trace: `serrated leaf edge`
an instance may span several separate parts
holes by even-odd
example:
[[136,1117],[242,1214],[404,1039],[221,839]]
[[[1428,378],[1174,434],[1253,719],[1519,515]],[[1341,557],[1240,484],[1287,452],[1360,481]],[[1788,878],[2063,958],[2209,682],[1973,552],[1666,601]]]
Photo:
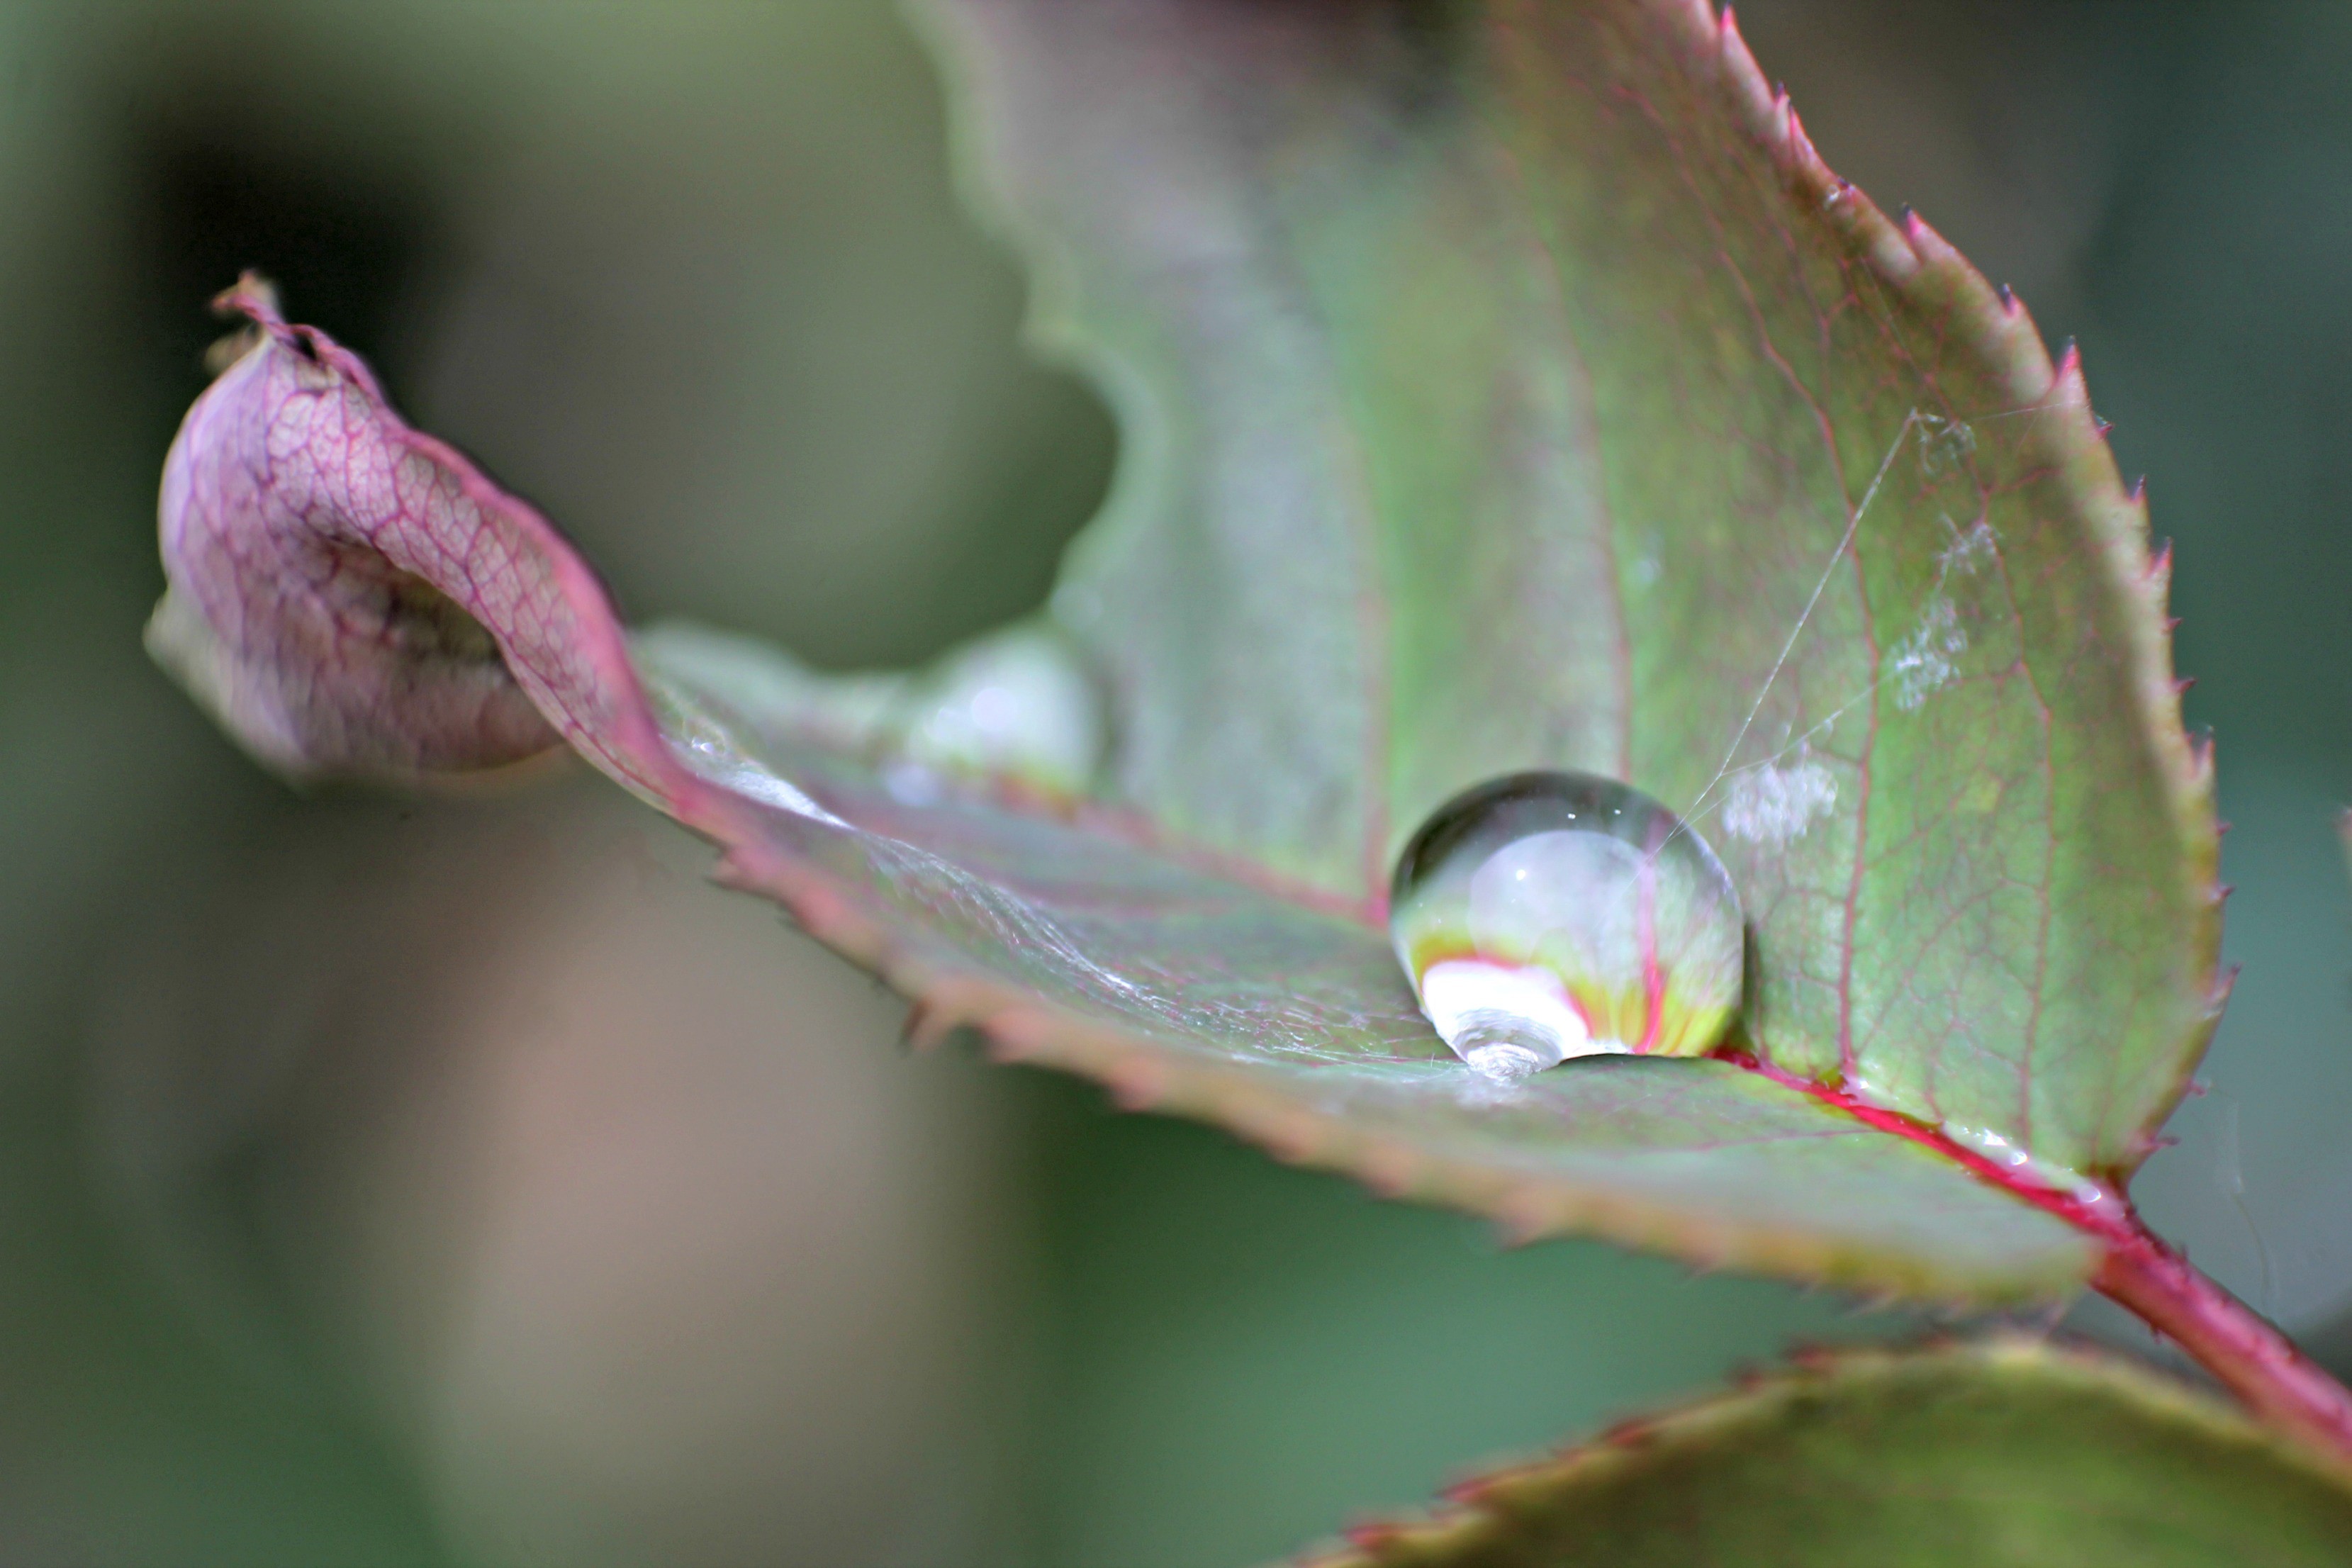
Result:
[[2068,489],[2080,498],[2106,589],[2133,612],[2121,617],[2141,737],[2155,759],[2168,809],[2164,824],[2183,850],[2188,906],[2196,912],[2188,958],[2206,979],[2207,1006],[2180,1050],[2168,1093],[2127,1164],[2096,1173],[2118,1187],[2156,1146],[2155,1129],[2179,1102],[2218,1024],[2232,978],[2221,971],[2221,910],[2227,891],[2219,879],[2220,843],[2211,743],[2192,742],[2184,726],[2168,603],[2173,560],[2169,544],[2153,552],[2144,481],[2126,488],[2106,437],[2107,426],[2093,413],[2078,346],[2070,342],[2054,363],[2024,303],[2004,285],[1998,289],[1915,211],[1905,207],[1898,223],[1829,167],[1807,136],[1787,92],[1770,86],[1739,33],[1732,7],[1716,15],[1706,0],[1653,0],[1694,63],[1712,58],[1729,105],[1748,134],[1769,152],[1797,199],[1832,214],[1849,237],[1854,254],[1891,287],[1920,306],[1951,305],[1990,365],[2004,370],[2013,405],[2050,410],[2056,419],[2031,421],[2027,436],[2064,472]]
[[960,1026],[979,1032],[995,1060],[1070,1071],[1101,1083],[1122,1109],[1206,1120],[1254,1142],[1285,1163],[1350,1175],[1383,1197],[1450,1205],[1494,1219],[1514,1245],[1566,1235],[1587,1235],[1675,1256],[1701,1269],[1738,1269],[1884,1295],[1942,1299],[1991,1305],[2044,1300],[2078,1289],[2098,1263],[2099,1244],[2085,1232],[2079,1254],[2054,1253],[2040,1268],[1979,1276],[1824,1239],[1805,1227],[1709,1221],[1680,1208],[1575,1182],[1508,1173],[1475,1163],[1435,1156],[1263,1092],[1252,1069],[1173,1058],[1118,1032],[950,962],[927,956],[890,934],[824,876],[759,844],[730,848],[716,875],[723,884],[777,900],[816,939],[870,969],[914,1002],[907,1034],[918,1047],[937,1044]]

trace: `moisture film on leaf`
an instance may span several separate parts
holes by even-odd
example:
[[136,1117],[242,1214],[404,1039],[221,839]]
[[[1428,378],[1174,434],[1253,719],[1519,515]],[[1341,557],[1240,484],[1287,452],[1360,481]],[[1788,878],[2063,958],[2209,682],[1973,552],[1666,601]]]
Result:
[[1314,1568],[1672,1568],[1804,1563],[1810,1568],[1990,1568],[2126,1563],[2144,1568],[2255,1562],[2279,1568],[2341,1563],[2352,1534],[2352,1490],[2234,1412],[2125,1363],[2020,1341],[1908,1353],[1868,1352],[1826,1357],[1708,1402],[1618,1427],[1597,1442],[1454,1489],[1455,1506],[1426,1521],[1359,1527],[1349,1547],[1312,1560]]
[[[725,870],[915,997],[922,1032],[975,1023],[1003,1054],[1091,1073],[1131,1103],[1199,1115],[1392,1192],[1493,1213],[1524,1234],[1584,1229],[1699,1259],[1907,1293],[2000,1299],[2063,1292],[2090,1273],[2099,1248],[2066,1214],[2110,1202],[2200,1049],[2216,1005],[2210,777],[2180,735],[2161,621],[2164,574],[2090,417],[2079,373],[1921,223],[1893,224],[1823,169],[1731,31],[1693,0],[1330,5],[940,0],[926,11],[957,89],[972,184],[1034,264],[1038,340],[1095,373],[1119,412],[1125,446],[1113,498],[1075,551],[1047,614],[920,677],[834,680],[713,633],[625,637],[595,580],[545,521],[393,414],[353,357],[243,294],[265,330],[190,415],[166,472],[161,648],[247,746],[287,772],[413,774],[504,763],[562,738],[726,849]],[[1706,1059],[1593,1058],[1489,1093],[1433,1033],[1386,939],[1392,859],[1428,813],[1467,784],[1528,769],[1572,770],[1628,783],[1704,832],[1736,886],[1751,950],[1738,1053]]]

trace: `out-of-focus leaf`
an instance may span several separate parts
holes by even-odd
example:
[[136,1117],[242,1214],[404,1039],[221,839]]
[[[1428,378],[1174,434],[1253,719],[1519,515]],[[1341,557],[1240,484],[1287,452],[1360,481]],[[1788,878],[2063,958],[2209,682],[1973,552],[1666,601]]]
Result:
[[1830,1357],[1704,1404],[1619,1427],[1596,1443],[1456,1489],[1454,1509],[1423,1522],[1360,1527],[1349,1548],[1316,1560],[1316,1568],[1756,1568],[1801,1563],[1810,1568],[2056,1568],[2057,1564],[2131,1563],[2139,1568],[2259,1563],[2272,1568],[2342,1563],[2352,1552],[2352,1489],[2233,1412],[2126,1363],[2016,1341],[1910,1353],[1866,1352]]
[[[1110,508],[1080,545],[1047,619],[915,682],[836,686],[723,640],[670,634],[630,650],[594,581],[545,522],[385,409],[361,365],[318,334],[275,321],[192,412],[165,475],[163,648],[250,747],[291,770],[423,771],[494,763],[539,744],[516,693],[602,768],[728,847],[727,871],[917,997],[920,1031],[977,1023],[1003,1052],[1105,1078],[1132,1102],[1201,1115],[1395,1191],[1492,1212],[1528,1234],[1581,1228],[1693,1258],[1892,1290],[1984,1298],[2053,1293],[2084,1279],[2097,1247],[2050,1209],[2108,1200],[2199,1050],[2214,1008],[2210,776],[2180,736],[2140,507],[2119,489],[2071,361],[2053,368],[2027,320],[1919,223],[1894,226],[1822,167],[1731,32],[1693,1],[1234,5],[1207,0],[939,0],[978,161],[1039,268],[1044,336],[1097,371],[1119,408],[1128,447]],[[1579,1063],[1509,1097],[1478,1091],[1421,1021],[1378,928],[1388,856],[1424,810],[1463,783],[1535,764],[1622,775],[1701,823],[1738,880],[1756,938],[1746,1037],[1769,1074],[1726,1061]],[[1928,1149],[1938,1134],[2061,1201],[2037,1207]],[[1811,1088],[1891,1113],[1867,1129]],[[478,616],[509,677],[445,609]]]

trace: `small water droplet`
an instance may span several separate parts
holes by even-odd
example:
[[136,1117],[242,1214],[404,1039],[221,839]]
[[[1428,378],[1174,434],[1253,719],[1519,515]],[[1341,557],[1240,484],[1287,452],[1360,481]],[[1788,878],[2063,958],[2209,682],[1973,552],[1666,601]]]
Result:
[[1426,1014],[1454,1051],[1483,1076],[1508,1085],[1571,1057],[1616,1052],[1697,1056],[1717,1045],[1740,1003],[1744,936],[1738,898],[1718,859],[1696,832],[1654,799],[1612,780],[1569,773],[1524,773],[1487,782],[1453,798],[1429,818],[1400,856],[1391,889],[1391,936]]
[[1034,623],[1001,631],[964,647],[912,684],[891,717],[902,758],[947,774],[973,773],[1011,776],[1065,795],[1083,793],[1098,766],[1106,738],[1101,699],[1075,650],[1061,633]]

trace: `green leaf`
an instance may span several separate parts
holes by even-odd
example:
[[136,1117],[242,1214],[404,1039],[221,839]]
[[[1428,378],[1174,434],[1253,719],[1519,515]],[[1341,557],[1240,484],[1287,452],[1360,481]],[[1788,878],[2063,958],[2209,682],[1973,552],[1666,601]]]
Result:
[[[2062,1293],[2088,1276],[2099,1247],[2077,1225],[2140,1156],[2202,1045],[2217,1005],[2210,774],[2182,738],[2141,507],[2119,488],[2072,360],[2053,368],[2029,322],[1921,224],[1892,225],[1822,167],[1727,26],[1684,0],[1229,5],[1204,0],[935,0],[977,174],[1037,266],[1039,338],[1095,371],[1120,413],[1126,450],[1109,508],[1078,545],[1048,614],[914,679],[827,679],[707,633],[625,641],[593,577],[544,521],[388,409],[358,361],[247,290],[257,342],[190,413],[164,479],[165,597],[151,641],[248,747],[288,772],[424,775],[512,761],[558,739],[728,849],[725,870],[918,999],[917,1034],[976,1024],[1003,1054],[1091,1073],[1133,1103],[1198,1115],[1391,1191],[1492,1213],[1523,1235],[1584,1229],[1692,1258],[1900,1292],[1993,1300]],[[1477,1089],[1420,1019],[1380,928],[1388,859],[1425,810],[1475,779],[1542,764],[1615,773],[1686,813],[1723,853],[1751,918],[1755,965],[1741,1043],[1761,1061],[1583,1061],[1510,1098]]]
[[[1350,1171],[1387,1192],[1493,1214],[1521,1237],[1581,1230],[1728,1265],[1905,1294],[2011,1298],[2063,1292],[2093,1267],[2088,1238],[1919,1147],[1832,1112],[1793,1089],[1726,1062],[1594,1058],[1538,1077],[1516,1096],[1487,1093],[1430,1031],[1384,938],[1358,921],[1239,879],[1232,867],[1202,869],[1128,842],[1117,817],[1055,823],[971,797],[936,800],[937,781],[795,738],[812,729],[839,734],[817,689],[744,645],[670,630],[637,639],[668,732],[702,776],[770,805],[757,832],[764,863],[738,852],[731,875],[745,887],[782,896],[808,928],[919,999],[919,1036],[966,1020],[985,1029],[1000,1056],[1074,1069],[1108,1081],[1129,1106],[1195,1114],[1235,1129],[1294,1160]],[[722,690],[767,699],[767,723],[732,705]]]
[[1351,1547],[1315,1560],[1316,1568],[1623,1568],[1794,1564],[1815,1568],[2041,1568],[2126,1562],[2140,1568],[2260,1563],[2268,1568],[2342,1563],[2352,1552],[2352,1489],[2231,1411],[2126,1363],[2015,1341],[1908,1353],[1866,1352],[1828,1357],[1704,1404],[1618,1428],[1596,1443],[1457,1489],[1458,1507],[1426,1521],[1359,1528]]
[[1622,776],[1698,822],[1740,885],[1760,958],[1748,1031],[1767,1058],[1998,1151],[2077,1171],[2128,1171],[2178,1095],[2215,1016],[2218,921],[2210,778],[2182,737],[2142,507],[2120,487],[2072,357],[2053,368],[2029,321],[1920,221],[1894,225],[1823,167],[1731,29],[1696,0],[1242,6],[1171,0],[1072,10],[1046,0],[937,0],[976,137],[974,170],[1036,265],[1040,340],[1097,370],[1132,444],[1108,510],[1076,552],[1054,607],[1110,671],[1119,737],[1116,785],[1166,829],[1371,906],[1401,842],[1444,797],[1486,776],[1546,763]]

